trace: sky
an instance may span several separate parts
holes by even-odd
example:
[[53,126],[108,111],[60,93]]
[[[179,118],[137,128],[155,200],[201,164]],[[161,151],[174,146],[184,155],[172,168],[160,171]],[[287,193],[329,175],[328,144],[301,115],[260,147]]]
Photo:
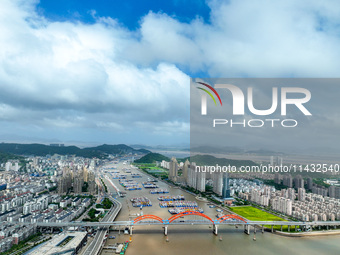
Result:
[[156,1],[62,0],[58,1],[40,0],[0,0],[0,142],[62,142],[68,144],[113,144],[188,145],[190,133],[190,77],[265,77],[316,78],[339,77],[340,63],[340,4],[335,0],[322,1],[310,0],[296,1],[292,0],[272,1],[266,0],[220,1],[170,0]]

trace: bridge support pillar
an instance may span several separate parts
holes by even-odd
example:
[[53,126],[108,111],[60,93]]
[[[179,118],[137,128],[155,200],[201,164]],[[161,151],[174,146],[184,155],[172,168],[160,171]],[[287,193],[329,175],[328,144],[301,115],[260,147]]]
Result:
[[244,225],[244,233],[248,235],[250,234],[250,229],[249,225]]
[[254,234],[256,234],[256,225],[254,225]]
[[321,226],[319,224],[319,230],[321,230]]
[[329,226],[327,224],[327,230],[329,230]]
[[281,233],[283,229],[283,225],[281,225]]
[[264,225],[262,225],[262,233],[264,233]]
[[288,232],[290,232],[290,225],[288,225]]
[[213,227],[213,233],[216,235],[218,235],[218,226],[214,224]]
[[271,229],[272,234],[274,231],[273,227],[275,226],[273,225],[272,224]]
[[130,226],[129,229],[130,235],[132,235],[132,226]]
[[164,229],[164,235],[167,236],[168,234],[168,226],[165,226]]

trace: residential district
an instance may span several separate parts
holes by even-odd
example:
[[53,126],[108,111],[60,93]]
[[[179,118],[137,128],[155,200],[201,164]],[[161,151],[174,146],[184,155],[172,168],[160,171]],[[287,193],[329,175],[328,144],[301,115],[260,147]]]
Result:
[[[142,156],[129,154],[130,155],[110,155],[108,159],[91,159],[67,155],[48,155],[44,157],[26,157],[26,165],[22,165],[16,160],[10,160],[0,166],[3,171],[0,171],[0,219],[2,223],[0,227],[0,252],[13,251],[22,254],[32,249],[37,249],[35,254],[51,254],[61,252],[65,254],[76,254],[86,245],[88,236],[93,236],[95,228],[70,228],[64,232],[60,229],[38,229],[37,223],[85,221],[100,221],[108,211],[112,203],[107,208],[105,203],[110,200],[103,194],[107,191],[102,179],[103,175],[99,171],[106,163],[119,160]],[[340,187],[337,179],[329,179],[321,184],[316,182],[310,177],[275,174],[208,173],[195,171],[196,164],[187,160],[179,163],[173,158],[169,161],[160,161],[155,165],[167,173],[166,181],[173,185],[177,185],[188,191],[210,199],[217,204],[232,206],[239,204],[251,204],[277,215],[294,220],[309,221],[335,221],[340,220]],[[138,177],[137,173],[132,177]]]

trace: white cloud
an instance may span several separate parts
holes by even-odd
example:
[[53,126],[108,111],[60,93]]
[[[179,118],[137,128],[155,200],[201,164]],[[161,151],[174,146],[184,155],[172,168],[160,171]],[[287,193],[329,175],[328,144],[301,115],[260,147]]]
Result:
[[129,55],[130,59],[147,65],[161,61],[168,61],[198,72],[207,72],[213,77],[250,77],[331,77],[338,76],[340,51],[339,42],[340,6],[337,1],[270,1],[266,0],[256,1],[249,0],[243,1],[211,1],[211,24],[206,24],[199,18],[188,23],[181,23],[174,18],[164,14],[149,13],[143,20],[140,31],[140,40],[134,42]]
[[206,24],[200,16],[188,23],[184,23],[166,14],[149,12],[145,17],[141,17],[140,28],[133,32],[125,28],[113,17],[101,17],[93,10],[94,24],[49,21],[35,12],[37,1],[11,0],[1,0],[0,5],[0,105],[0,121],[15,122],[23,121],[27,124],[30,120],[41,127],[54,125],[92,128],[111,129],[118,133],[145,127],[146,132],[168,135],[184,134],[189,122],[189,79],[188,72],[206,73],[211,76],[228,77],[242,76],[251,77],[319,77],[338,76],[340,51],[339,40],[340,6],[337,1],[296,1],[292,0],[282,1],[209,1],[211,12],[210,23]]
[[0,115],[1,120],[12,121],[20,121],[20,113],[30,116],[32,122],[39,122],[41,126],[72,127],[85,127],[110,128],[114,131],[122,131],[122,125],[136,121],[151,123],[167,120],[174,121],[188,122],[187,117],[189,106],[189,77],[171,63],[159,63],[153,67],[138,67],[135,63],[126,60],[119,56],[123,50],[125,42],[131,39],[133,34],[118,25],[113,19],[98,17],[95,24],[91,25],[87,24],[66,22],[50,22],[39,16],[33,11],[36,3],[21,5],[23,1],[8,1],[0,1],[0,27],[2,34],[0,41],[0,88],[2,92],[0,96],[0,100],[6,108],[21,109],[11,116],[10,111]]

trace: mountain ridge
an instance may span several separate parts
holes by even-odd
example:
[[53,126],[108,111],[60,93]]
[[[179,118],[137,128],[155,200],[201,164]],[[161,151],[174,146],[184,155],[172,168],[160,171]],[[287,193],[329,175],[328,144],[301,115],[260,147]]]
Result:
[[109,154],[125,154],[130,153],[145,154],[151,152],[144,149],[140,149],[136,150],[131,147],[124,144],[111,145],[105,144],[93,147],[80,148],[76,146],[72,145],[68,146],[58,146],[48,145],[36,143],[27,144],[13,143],[0,143],[0,152],[10,153],[17,155],[26,155],[43,156],[56,154],[63,155],[74,155],[89,158],[97,157],[98,158],[105,158]]

